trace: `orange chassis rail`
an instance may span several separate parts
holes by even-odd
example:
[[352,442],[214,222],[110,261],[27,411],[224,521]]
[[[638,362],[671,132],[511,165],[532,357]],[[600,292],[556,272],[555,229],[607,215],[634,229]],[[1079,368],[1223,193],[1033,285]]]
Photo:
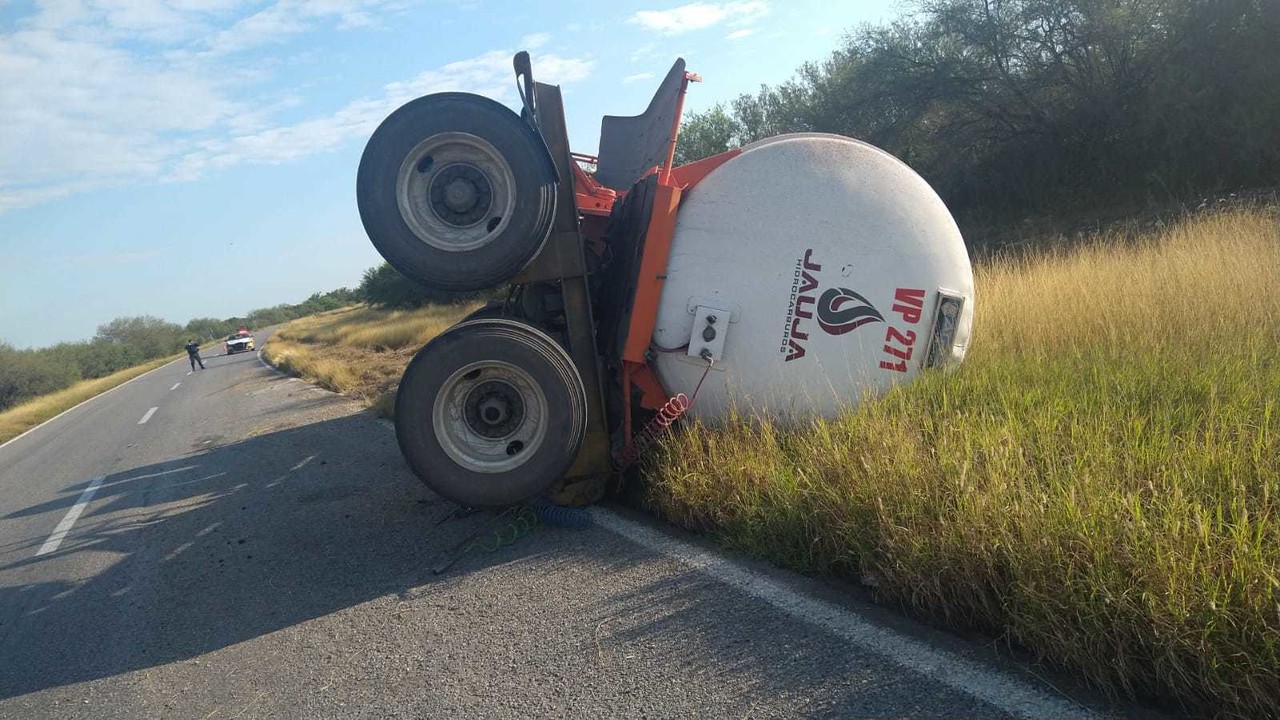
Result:
[[[696,74],[686,73],[678,99],[664,165],[651,169],[644,177],[657,173],[658,178],[656,193],[641,253],[639,273],[623,349],[620,384],[622,389],[624,450],[632,451],[632,388],[640,390],[640,407],[656,411],[668,401],[669,394],[646,359],[655,327],[657,310],[663,287],[674,233],[677,212],[683,193],[692,188],[718,166],[741,153],[736,149],[678,167],[672,167],[685,93],[689,82],[701,81]],[[597,158],[585,154],[573,153],[575,200],[582,222],[582,233],[593,251],[603,253],[603,237],[612,206],[626,194],[600,185],[581,165],[595,165]]]

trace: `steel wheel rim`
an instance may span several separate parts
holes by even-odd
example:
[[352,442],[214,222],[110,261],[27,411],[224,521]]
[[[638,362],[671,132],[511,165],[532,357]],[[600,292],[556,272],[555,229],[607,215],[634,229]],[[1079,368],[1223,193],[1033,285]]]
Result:
[[396,198],[400,215],[416,238],[434,248],[450,252],[462,252],[474,250],[490,243],[505,230],[515,209],[517,189],[513,171],[496,148],[481,137],[461,132],[448,132],[431,136],[420,142],[406,156],[397,175]]
[[[512,364],[493,359],[469,364],[454,372],[443,384],[433,403],[432,416],[436,439],[447,455],[460,466],[472,472],[491,474],[507,472],[519,467],[534,455],[545,439],[548,411],[545,393],[527,372]],[[518,412],[511,399],[518,399]]]

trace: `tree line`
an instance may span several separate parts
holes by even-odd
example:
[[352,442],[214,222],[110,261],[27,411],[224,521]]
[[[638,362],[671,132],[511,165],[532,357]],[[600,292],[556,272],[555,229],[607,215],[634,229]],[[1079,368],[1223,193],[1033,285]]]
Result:
[[922,174],[957,214],[996,218],[1108,203],[1181,200],[1223,190],[1273,185],[1280,176],[1280,3],[1275,0],[915,0],[896,23],[860,26],[847,34],[841,47],[824,60],[803,65],[793,79],[690,116],[683,125],[678,161],[687,162],[780,133],[807,131],[830,132],[859,138],[890,151]]
[[360,303],[396,308],[411,308],[431,303],[463,302],[489,297],[494,293],[456,293],[425,288],[404,277],[384,262],[366,270],[357,289],[342,288],[324,293],[315,293],[301,303],[277,305],[254,310],[245,315],[221,319],[210,317],[194,318],[182,325],[149,315],[116,318],[98,327],[94,337],[87,341],[61,343],[45,348],[20,350],[0,340],[0,411],[37,396],[61,390],[79,381],[98,378],[147,361],[176,353],[191,339],[202,343],[226,337],[242,326],[255,329]]
[[405,277],[384,261],[380,265],[367,269],[356,292],[363,302],[384,307],[397,308],[414,308],[429,304],[447,304],[499,298],[506,293],[506,286],[478,291],[458,292],[425,287]]
[[184,344],[193,339],[202,343],[228,336],[242,326],[258,328],[350,305],[362,300],[357,290],[342,288],[326,293],[316,293],[300,303],[279,305],[254,310],[244,316],[221,319],[209,317],[195,318],[182,325],[149,315],[117,318],[99,326],[94,337],[89,341],[65,342],[44,348],[19,350],[0,340],[0,412],[35,396],[60,390],[82,380],[99,378],[147,361],[179,352]]

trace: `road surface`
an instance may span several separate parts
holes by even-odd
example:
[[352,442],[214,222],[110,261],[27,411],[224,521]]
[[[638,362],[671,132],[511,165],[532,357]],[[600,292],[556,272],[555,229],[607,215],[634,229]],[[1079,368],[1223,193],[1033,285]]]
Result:
[[474,532],[484,516],[446,520],[453,508],[431,494],[405,469],[389,426],[347,400],[271,370],[253,354],[208,357],[203,372],[176,361],[108,393],[0,448],[0,718],[503,717],[1089,717],[1137,712],[1046,684],[983,644],[929,631],[870,605],[858,593],[742,562],[622,509],[596,509],[594,526],[582,531],[542,526],[507,548],[469,553],[443,575],[430,572],[441,552]]

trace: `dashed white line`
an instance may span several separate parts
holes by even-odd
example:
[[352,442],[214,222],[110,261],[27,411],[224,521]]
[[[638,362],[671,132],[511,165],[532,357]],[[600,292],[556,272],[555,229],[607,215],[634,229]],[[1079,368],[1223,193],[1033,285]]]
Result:
[[160,370],[177,361],[176,360],[148,371],[97,395],[91,397],[65,410],[18,435],[0,444],[1,449],[11,444],[70,413],[84,405],[104,396]]
[[144,414],[137,424],[140,425],[147,423],[149,420],[158,409],[158,407],[152,407]]
[[170,390],[176,390],[181,384],[181,382],[178,382],[173,385]]
[[784,613],[802,621],[824,628],[851,643],[932,680],[968,694],[1017,717],[1030,718],[1097,718],[1093,712],[1066,698],[1052,695],[1013,676],[981,665],[873,623],[838,605],[801,594],[776,580],[707,551],[677,540],[597,506],[590,511],[597,524],[646,548],[679,560],[703,573],[769,604]]
[[92,480],[49,537],[35,554],[39,556],[54,552],[69,532],[76,521],[92,498],[103,481],[104,477],[97,477]]

